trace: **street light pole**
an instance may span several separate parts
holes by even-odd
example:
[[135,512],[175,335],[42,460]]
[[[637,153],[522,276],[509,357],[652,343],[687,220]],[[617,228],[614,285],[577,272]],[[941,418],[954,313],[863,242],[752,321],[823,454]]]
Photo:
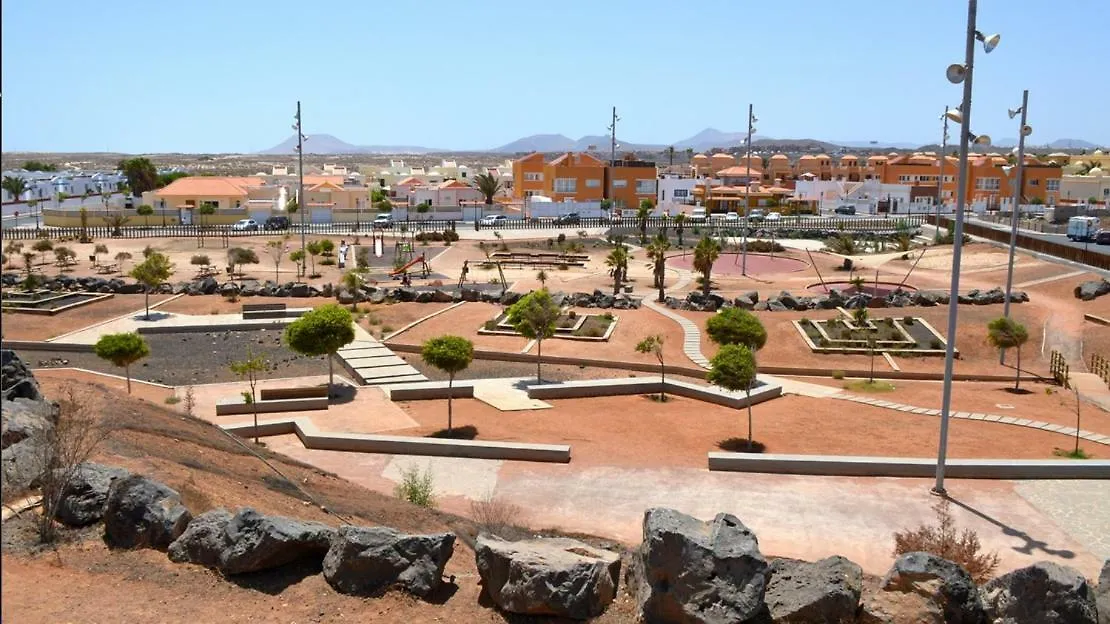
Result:
[[1028,98],[1028,90],[1024,90],[1021,111],[1017,160],[1017,173],[1014,182],[1014,203],[1011,218],[1011,231],[1010,236],[1006,287],[1004,295],[1004,317],[1008,319],[1010,315],[1011,295],[1015,256],[1016,242],[1019,220],[1019,212],[1024,185],[1023,174]]
[[751,175],[750,163],[751,155],[751,139],[753,128],[753,123],[755,119],[753,113],[753,106],[750,102],[749,106],[748,123],[746,143],[746,163],[747,171],[745,191],[745,198],[744,225],[742,243],[742,249],[741,274],[746,276],[747,244],[750,208],[750,197]]
[[946,159],[946,151],[948,135],[948,126],[947,105],[945,111],[941,116],[943,123],[942,143],[938,159],[939,170],[938,175],[936,206],[936,220],[935,224],[936,230],[935,237],[936,241],[940,239],[940,222],[941,208],[943,204],[943,189],[944,167]]
[[959,282],[962,250],[963,222],[967,191],[972,89],[973,81],[974,48],[976,41],[977,0],[969,0],[966,37],[962,100],[960,110],[962,114],[960,133],[957,201],[953,237],[953,257],[948,317],[941,413],[941,422],[935,484],[931,492],[940,496],[948,495],[944,487],[945,465],[953,379],[958,316]]
[[295,128],[297,133],[298,143],[298,192],[296,201],[300,213],[301,231],[301,246],[302,258],[306,252],[305,213],[307,209],[305,204],[304,195],[303,154],[303,142],[304,136],[302,130],[301,105],[300,101],[297,101],[297,107]]

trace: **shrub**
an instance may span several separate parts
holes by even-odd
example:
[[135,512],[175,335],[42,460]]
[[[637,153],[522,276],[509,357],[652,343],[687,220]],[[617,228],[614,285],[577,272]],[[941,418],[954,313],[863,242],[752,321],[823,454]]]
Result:
[[800,324],[804,326],[810,324],[810,320],[806,317],[802,317],[799,321]]
[[566,237],[565,233],[559,233],[557,237],[557,241],[560,245],[566,242]]
[[612,322],[614,319],[613,313],[606,312],[602,314],[601,313],[600,318],[606,321]]
[[850,329],[845,328],[840,331],[839,334],[840,339],[845,340],[850,340],[852,337],[852,333]]
[[496,535],[505,539],[514,539],[521,530],[517,527],[522,510],[519,506],[506,502],[495,497],[491,489],[482,498],[471,501],[471,514],[480,531]]
[[944,347],[943,342],[939,339],[935,338],[930,341],[930,349],[940,349]]
[[554,240],[555,239],[549,238],[547,240],[547,245],[549,248],[554,246]]
[[603,336],[604,332],[601,328],[597,327],[591,327],[584,332],[584,336],[595,338],[599,338]]
[[383,325],[382,324],[381,331],[383,335],[391,333],[394,331],[393,327],[389,325]]
[[832,373],[832,378],[838,380],[843,380],[845,376],[845,375],[844,371],[838,370],[834,370]]
[[402,480],[394,489],[395,496],[411,503],[422,507],[431,508],[435,506],[434,478],[430,465],[422,472],[417,468],[401,469]]
[[749,240],[747,243],[747,251],[755,253],[776,253],[785,251],[785,247],[776,242],[759,240]]
[[976,583],[983,583],[989,579],[999,563],[999,556],[995,553],[980,552],[981,546],[977,533],[969,528],[959,532],[951,515],[950,504],[947,499],[941,499],[933,508],[938,523],[933,526],[921,525],[915,529],[895,533],[894,538],[895,542],[894,553],[896,557],[909,552],[926,552],[954,562],[964,567]]
[[558,270],[562,270],[563,271],[568,270],[569,267],[568,267],[567,263],[563,262],[558,264],[557,267]]
[[568,317],[573,320],[577,318],[577,312],[571,309],[568,313]]
[[171,395],[164,399],[164,403],[168,405],[174,405],[180,402],[182,400],[175,395]]
[[488,331],[494,331],[498,329],[498,323],[496,319],[492,319],[486,321],[483,326],[484,329]]
[[454,230],[445,230],[442,234],[442,240],[448,243],[455,242],[459,241],[459,234]]
[[826,348],[830,346],[830,341],[826,338],[823,337],[818,341],[818,345],[823,348]]
[[902,320],[903,324],[907,326],[912,326],[914,323],[914,317],[910,316],[905,316]]
[[893,327],[894,325],[894,321],[893,317],[887,317],[883,319],[883,323],[887,326],[889,327]]

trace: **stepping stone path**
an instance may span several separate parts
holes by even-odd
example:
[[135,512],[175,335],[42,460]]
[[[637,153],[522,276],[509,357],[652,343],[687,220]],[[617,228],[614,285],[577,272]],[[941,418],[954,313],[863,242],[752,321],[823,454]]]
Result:
[[701,332],[696,323],[669,309],[645,298],[642,304],[677,322],[684,332],[683,353],[692,361],[699,366],[706,369],[710,368],[710,363],[700,350]]
[[384,345],[376,340],[363,338],[354,341],[336,353],[355,374],[357,382],[363,385],[378,385],[426,381],[426,377]]

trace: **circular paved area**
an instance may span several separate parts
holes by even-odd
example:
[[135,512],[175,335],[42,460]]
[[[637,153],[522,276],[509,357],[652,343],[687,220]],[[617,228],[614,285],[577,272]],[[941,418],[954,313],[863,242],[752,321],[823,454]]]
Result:
[[[786,257],[773,257],[766,255],[749,253],[747,257],[747,274],[754,276],[787,273],[801,271],[807,268],[808,264],[804,261]],[[718,259],[713,266],[713,275],[741,275],[741,254],[729,252],[720,254]],[[675,268],[693,270],[693,252],[686,255],[671,259],[668,264]]]

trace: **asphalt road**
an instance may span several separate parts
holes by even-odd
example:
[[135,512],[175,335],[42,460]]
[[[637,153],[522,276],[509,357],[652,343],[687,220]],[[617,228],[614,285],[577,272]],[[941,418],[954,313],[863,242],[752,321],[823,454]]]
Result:
[[[1092,253],[1097,253],[1103,255],[1110,255],[1110,245],[1098,245],[1093,242],[1086,243],[1073,241],[1069,239],[1063,234],[1050,234],[1026,230],[1018,230],[1022,235],[1053,242],[1080,249],[1086,249]],[[975,219],[969,220],[977,225],[984,226],[1003,231],[1010,231],[1009,225],[1001,224]]]

